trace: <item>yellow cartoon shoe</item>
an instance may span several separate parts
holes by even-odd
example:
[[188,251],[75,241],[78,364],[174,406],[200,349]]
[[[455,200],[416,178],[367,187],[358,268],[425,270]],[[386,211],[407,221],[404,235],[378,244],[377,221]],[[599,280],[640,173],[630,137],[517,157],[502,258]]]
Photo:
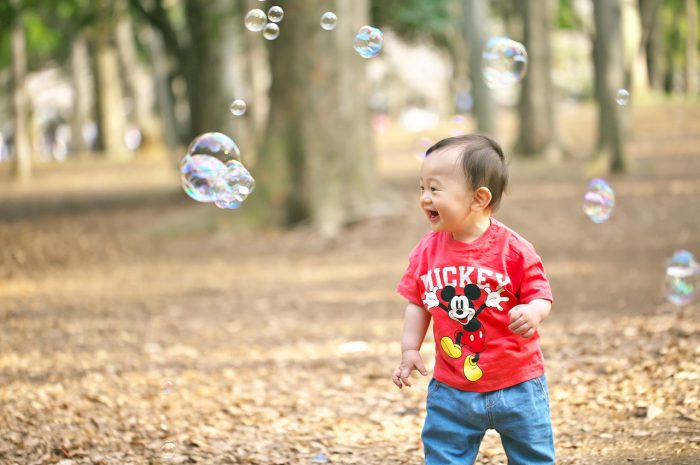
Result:
[[441,346],[443,350],[449,357],[453,358],[457,358],[461,357],[462,353],[460,345],[455,344],[451,338],[447,336],[443,336],[441,340]]
[[483,373],[482,369],[475,363],[473,355],[469,355],[465,358],[464,367],[464,373],[466,378],[470,381],[477,381],[482,377]]

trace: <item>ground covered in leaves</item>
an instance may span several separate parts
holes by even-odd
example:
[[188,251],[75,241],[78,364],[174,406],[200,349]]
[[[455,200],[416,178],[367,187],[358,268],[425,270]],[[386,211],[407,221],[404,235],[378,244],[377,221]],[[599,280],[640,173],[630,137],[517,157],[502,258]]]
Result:
[[[246,232],[235,214],[190,201],[178,190],[176,175],[157,159],[122,165],[77,162],[39,169],[32,186],[0,186],[0,464],[145,464],[178,463],[274,465],[319,463],[416,465],[423,462],[420,439],[427,379],[416,375],[414,387],[398,391],[388,376],[399,361],[403,303],[393,290],[406,264],[408,251],[428,227],[416,207],[416,140],[388,133],[379,138],[378,164],[382,173],[388,214],[350,228],[335,240],[324,240],[309,230]],[[497,216],[533,242],[543,258],[557,302],[542,329],[559,463],[587,465],[650,464],[690,465],[700,463],[700,302],[679,309],[664,300],[663,283],[666,258],[682,247],[700,256],[700,107],[670,104],[635,109],[629,146],[630,173],[608,178],[618,197],[611,221],[596,226],[583,215],[581,205],[590,166],[579,158],[592,145],[592,110],[570,112],[584,120],[563,136],[573,155],[557,166],[517,160],[511,165],[512,188]],[[476,463],[492,465],[507,463],[496,433],[488,433]],[[429,364],[434,354],[431,340],[422,351]]]

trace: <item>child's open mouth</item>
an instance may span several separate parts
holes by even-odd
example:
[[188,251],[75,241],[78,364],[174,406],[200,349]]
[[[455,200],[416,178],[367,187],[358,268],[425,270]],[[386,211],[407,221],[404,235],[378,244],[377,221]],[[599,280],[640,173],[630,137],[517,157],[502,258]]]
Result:
[[428,216],[430,221],[433,222],[437,221],[439,218],[439,213],[436,211],[428,211]]

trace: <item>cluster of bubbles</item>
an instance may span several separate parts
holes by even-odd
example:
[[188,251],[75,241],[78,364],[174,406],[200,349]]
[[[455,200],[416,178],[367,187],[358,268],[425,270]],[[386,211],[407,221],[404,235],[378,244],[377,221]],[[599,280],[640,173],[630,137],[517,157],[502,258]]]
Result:
[[665,290],[667,300],[674,304],[681,306],[690,303],[697,295],[700,288],[700,266],[696,261],[692,253],[686,250],[679,250],[674,253],[672,257],[668,260],[666,271]]
[[613,210],[615,202],[615,195],[613,190],[605,180],[597,178],[589,182],[584,198],[584,204],[583,208],[585,213],[591,221],[597,224],[601,224],[609,219]]
[[482,56],[482,73],[485,83],[491,88],[499,88],[513,85],[522,80],[527,71],[528,57],[526,49],[524,45],[507,37],[491,37],[486,44]]
[[252,176],[240,161],[240,150],[233,140],[224,134],[216,132],[211,132],[200,135],[192,141],[181,163],[181,179],[183,190],[193,199],[200,202],[214,202],[219,208],[232,209],[238,209],[255,188],[255,182]]
[[253,9],[248,12],[245,17],[244,20],[245,27],[249,30],[255,32],[262,32],[263,37],[268,40],[274,40],[280,35],[280,29],[278,23],[284,18],[284,12],[282,8],[278,6],[272,6],[267,13],[260,9]]
[[364,58],[372,58],[377,56],[381,50],[383,43],[383,34],[380,29],[365,25],[360,28],[355,37],[354,42],[354,48],[358,54]]
[[337,25],[338,18],[335,13],[329,11],[324,13],[321,17],[320,22],[321,28],[328,31],[335,29]]

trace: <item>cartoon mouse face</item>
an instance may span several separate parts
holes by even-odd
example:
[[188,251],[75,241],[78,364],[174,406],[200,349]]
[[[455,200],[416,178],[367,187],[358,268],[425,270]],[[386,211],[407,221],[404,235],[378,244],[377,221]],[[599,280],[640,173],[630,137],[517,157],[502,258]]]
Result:
[[465,326],[474,317],[475,311],[473,301],[479,297],[481,292],[477,285],[469,284],[464,288],[464,295],[456,295],[456,289],[452,286],[445,286],[442,290],[440,296],[444,302],[449,302],[448,311],[449,317]]

